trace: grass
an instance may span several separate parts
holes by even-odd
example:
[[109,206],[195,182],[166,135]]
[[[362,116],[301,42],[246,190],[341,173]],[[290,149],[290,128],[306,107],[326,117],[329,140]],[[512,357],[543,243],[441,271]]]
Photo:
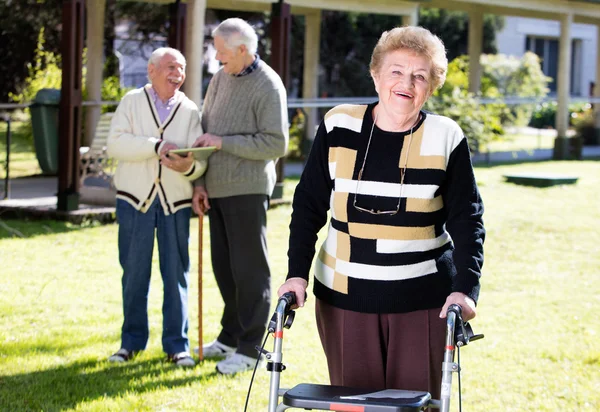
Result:
[[[10,125],[11,137],[10,170],[9,178],[15,178],[41,174],[41,170],[36,157],[33,142],[26,138],[27,130],[27,123],[22,121],[12,121]],[[0,178],[4,180],[6,173],[7,123],[0,120]]]
[[[595,411],[600,409],[600,274],[600,210],[597,203],[600,180],[600,161],[550,162],[476,168],[476,173],[486,208],[486,260],[478,316],[473,323],[475,331],[487,336],[461,351],[463,406],[466,411]],[[120,271],[117,256],[117,225],[74,226],[62,222],[3,220],[0,226],[0,384],[0,411],[242,411],[251,375],[247,372],[232,378],[215,374],[215,361],[206,361],[191,370],[180,370],[166,363],[160,348],[162,287],[155,259],[149,310],[151,335],[147,351],[127,365],[109,365],[104,359],[118,348],[121,322]],[[282,387],[290,387],[300,382],[327,383],[326,363],[318,338],[314,317],[314,298],[311,293],[306,307],[298,311],[293,327],[285,333]],[[208,226],[205,220],[203,256],[203,341],[209,342],[218,334],[222,302],[210,268]],[[269,242],[274,292],[285,276],[287,242],[290,206],[280,206],[269,211]],[[562,172],[581,176],[576,185],[545,188],[533,188],[504,183],[502,173],[525,171]],[[193,348],[198,345],[198,314],[197,243],[198,219],[192,219],[190,306],[190,337]],[[269,376],[263,367],[256,374],[248,411],[265,411],[268,401]],[[285,197],[290,197],[296,181],[286,180]],[[270,338],[266,348],[273,349]]]
[[536,149],[550,149],[554,147],[555,137],[553,134],[549,134],[541,130],[540,129],[538,134],[521,134],[507,135],[500,141],[496,141],[489,143],[487,149],[491,152],[518,151],[525,150],[529,151]]

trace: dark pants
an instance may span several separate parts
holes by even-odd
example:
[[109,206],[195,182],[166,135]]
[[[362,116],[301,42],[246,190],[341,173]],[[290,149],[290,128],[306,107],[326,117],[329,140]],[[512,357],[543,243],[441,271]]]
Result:
[[438,318],[441,308],[396,314],[371,314],[348,311],[334,307],[317,299],[316,304],[316,314],[318,330],[328,363],[331,384],[335,385],[362,388],[371,391],[387,389],[400,389],[430,392],[434,399],[440,398],[441,373],[445,341],[445,319]]
[[266,214],[268,207],[268,195],[244,195],[222,198],[210,198],[211,208],[208,213],[210,226],[212,264],[216,280],[225,304],[221,321],[222,329],[217,339],[223,344],[237,348],[237,352],[247,356],[258,357],[255,346],[261,344],[265,331],[270,309],[270,273],[267,249]]
[[122,328],[122,348],[135,351],[145,349],[149,335],[148,316],[147,312],[154,242],[156,237],[158,245],[160,267],[164,288],[162,312],[163,318],[162,344],[164,352],[171,354],[189,351],[188,330],[188,280],[190,264],[189,257],[189,228],[191,208],[182,209],[166,217],[157,196],[146,213],[138,211],[123,199],[117,199],[116,212],[119,225],[118,243],[119,247],[119,258],[123,271],[122,284],[124,321]]

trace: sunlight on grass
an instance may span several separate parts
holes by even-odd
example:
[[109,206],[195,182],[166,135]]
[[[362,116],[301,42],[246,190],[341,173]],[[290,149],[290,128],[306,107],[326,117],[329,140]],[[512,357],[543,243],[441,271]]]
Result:
[[[463,406],[466,411],[595,411],[600,409],[600,275],[600,214],[598,188],[600,184],[600,162],[546,162],[475,169],[486,208],[486,257],[478,315],[472,327],[487,337],[461,350]],[[160,346],[162,286],[155,257],[149,311],[151,334],[147,350],[127,365],[109,365],[104,359],[118,348],[122,321],[120,277],[116,243],[117,225],[74,226],[64,222],[2,221],[26,236],[18,239],[0,227],[0,260],[3,266],[0,293],[0,411],[243,411],[251,372],[231,378],[215,374],[215,361],[206,361],[191,370],[180,370],[166,363]],[[311,292],[306,307],[298,311],[293,327],[285,333],[282,387],[291,387],[300,382],[327,383],[327,365],[320,346],[314,318],[314,297]],[[207,343],[216,337],[223,305],[211,270],[207,219],[203,223],[203,340]],[[269,243],[274,292],[285,277],[290,206],[280,206],[269,210]],[[576,185],[540,189],[505,183],[501,175],[528,171],[575,174],[581,177]],[[190,337],[193,347],[198,346],[198,219],[191,220]],[[265,411],[268,401],[269,376],[263,367],[256,375],[248,411]],[[290,198],[296,181],[287,180],[285,197]],[[267,349],[272,350],[272,339],[267,340]],[[452,410],[458,410],[455,395]]]

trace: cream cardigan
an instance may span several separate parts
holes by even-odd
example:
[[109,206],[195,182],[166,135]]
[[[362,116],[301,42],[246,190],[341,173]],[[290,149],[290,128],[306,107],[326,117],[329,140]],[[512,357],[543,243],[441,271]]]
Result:
[[107,146],[108,155],[118,161],[114,181],[117,191],[117,198],[125,200],[142,213],[146,211],[157,195],[167,215],[186,207],[190,207],[193,189],[192,182],[203,174],[206,169],[206,162],[195,161],[188,171],[180,173],[160,165],[159,152],[166,142],[173,143],[182,148],[191,147],[196,138],[202,135],[198,106],[179,91],[175,96],[177,103],[166,120],[160,124],[156,108],[148,94],[149,84],[142,88],[133,90],[125,95],[119,105],[112,120]]

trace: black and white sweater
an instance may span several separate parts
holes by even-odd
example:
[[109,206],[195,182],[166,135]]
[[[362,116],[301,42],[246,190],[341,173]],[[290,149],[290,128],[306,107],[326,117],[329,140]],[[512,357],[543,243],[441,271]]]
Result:
[[[341,105],[329,111],[320,125],[305,168],[294,195],[288,255],[289,259],[288,277],[308,278],[319,230],[325,225],[329,208],[332,212],[327,235],[315,262],[314,294],[317,298],[342,309],[368,313],[397,313],[441,307],[452,291],[461,292],[478,301],[485,232],[482,219],[483,206],[473,173],[467,141],[458,125],[449,118],[423,112],[413,132],[385,132],[375,126],[361,181],[357,179],[365,154],[373,122],[372,113],[374,105]],[[400,199],[399,213],[392,215],[373,215],[354,208],[355,195],[357,207],[378,210],[395,210]],[[406,163],[406,172],[403,184],[400,177]]]

